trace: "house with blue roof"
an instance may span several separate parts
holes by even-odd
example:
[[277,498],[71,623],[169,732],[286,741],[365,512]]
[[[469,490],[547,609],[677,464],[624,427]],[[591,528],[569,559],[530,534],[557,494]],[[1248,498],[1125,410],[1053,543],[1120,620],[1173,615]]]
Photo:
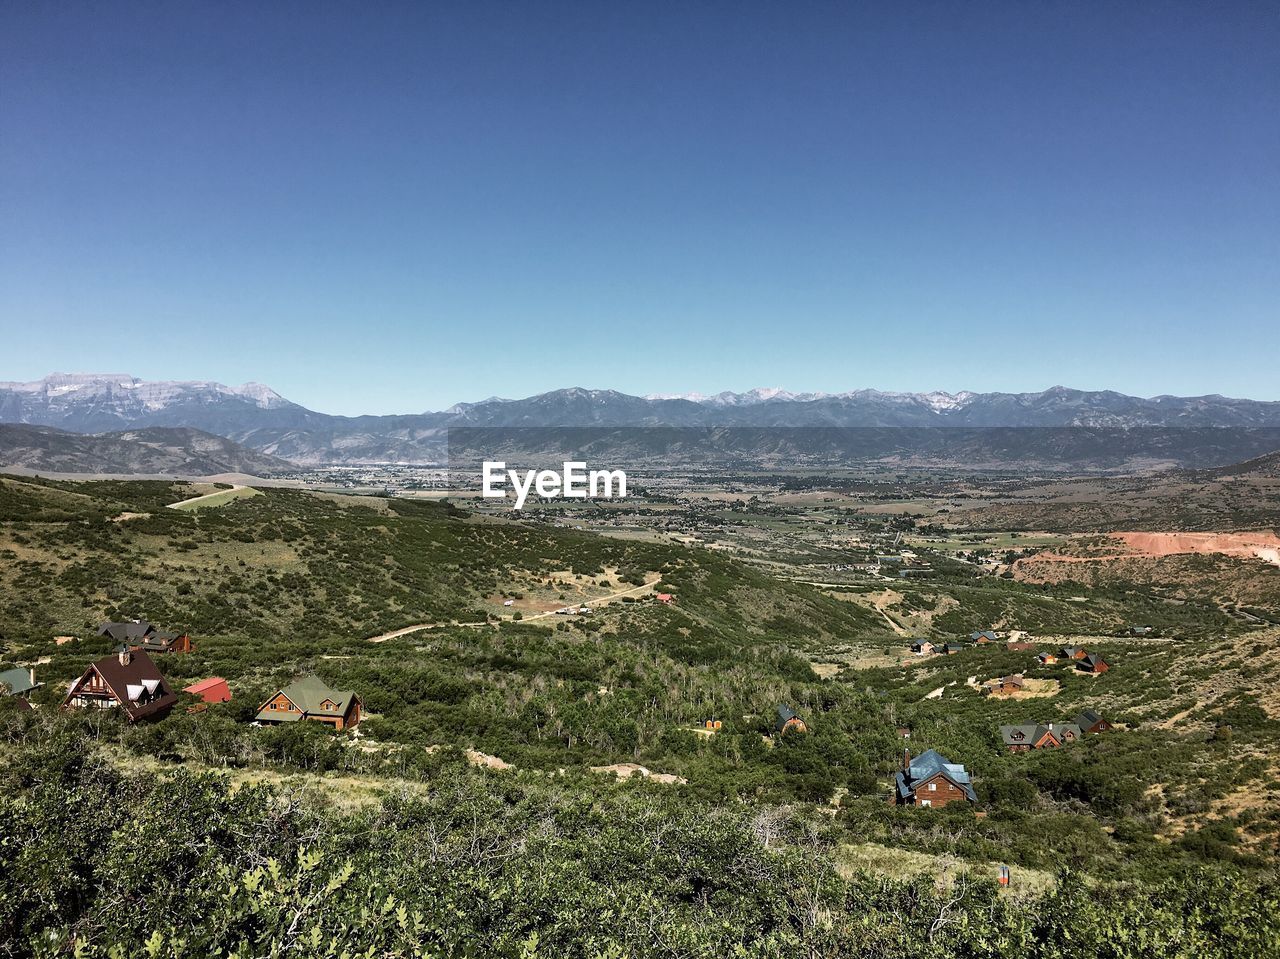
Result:
[[895,774],[893,802],[899,805],[910,805],[924,807],[942,807],[951,802],[961,801],[976,803],[977,798],[969,775],[962,764],[952,763],[932,748],[913,759],[908,751],[904,752],[903,768]]

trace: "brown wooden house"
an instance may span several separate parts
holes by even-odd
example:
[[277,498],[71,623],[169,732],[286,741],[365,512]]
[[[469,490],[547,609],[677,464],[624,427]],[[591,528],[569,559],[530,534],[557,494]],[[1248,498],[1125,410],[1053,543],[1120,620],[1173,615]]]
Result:
[[257,722],[271,724],[310,720],[327,724],[338,730],[353,727],[359,723],[362,711],[362,702],[354,692],[333,690],[317,677],[309,676],[297,680],[273,694],[260,708],[255,718]]
[[1020,674],[1016,674],[1002,677],[984,684],[981,689],[982,693],[986,695],[1009,695],[1022,691],[1025,686],[1024,677]]
[[131,722],[165,714],[177,701],[177,697],[147,654],[124,649],[93,664],[71,685],[62,708],[121,709]]
[[1095,734],[1108,731],[1113,728],[1112,724],[1095,711],[1090,709],[1085,709],[1074,720],[1075,725],[1086,733]]
[[194,652],[195,648],[188,634],[162,631],[146,620],[135,620],[121,623],[103,622],[97,629],[97,636],[107,636],[131,651],[151,654],[184,653]]
[[1080,659],[1076,664],[1076,669],[1081,672],[1092,674],[1100,674],[1106,672],[1112,667],[1097,654],[1090,653]]
[[1038,724],[1026,724],[1001,726],[1000,731],[1003,744],[1010,753],[1026,752],[1035,749],[1056,748],[1076,742],[1083,737],[1082,728],[1076,723],[1067,723],[1059,724],[1049,723],[1048,725]]
[[1087,649],[1080,647],[1063,647],[1057,654],[1058,659],[1063,660],[1079,660],[1089,655]]
[[896,773],[894,794],[892,800],[895,804],[922,807],[941,807],[956,801],[976,803],[977,799],[969,775],[963,765],[951,763],[931,748],[913,760],[908,751],[904,751],[903,767]]
[[1057,739],[1061,745],[1066,746],[1078,741],[1083,738],[1083,730],[1076,722],[1059,724],[1050,723],[1047,728]]
[[1056,748],[1061,745],[1061,741],[1048,726],[1035,724],[1003,725],[1000,730],[1003,744],[1009,752],[1015,753],[1029,751],[1033,749]]

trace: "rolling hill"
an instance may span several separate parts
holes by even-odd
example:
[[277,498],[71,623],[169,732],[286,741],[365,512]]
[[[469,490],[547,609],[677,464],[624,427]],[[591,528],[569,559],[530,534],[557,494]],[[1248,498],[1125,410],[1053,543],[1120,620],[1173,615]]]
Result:
[[235,472],[263,476],[294,468],[287,461],[245,447],[228,439],[188,427],[153,427],[99,434],[81,434],[47,427],[0,424],[0,466],[50,473],[143,475],[150,474],[174,474],[201,476]]

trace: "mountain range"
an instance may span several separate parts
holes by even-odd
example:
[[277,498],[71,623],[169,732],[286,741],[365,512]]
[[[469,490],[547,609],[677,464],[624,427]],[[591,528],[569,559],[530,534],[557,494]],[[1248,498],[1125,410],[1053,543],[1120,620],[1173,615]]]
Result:
[[[232,440],[251,449],[300,464],[441,462],[448,432],[463,427],[501,428],[666,427],[755,430],[797,427],[821,430],[957,428],[958,434],[886,434],[867,450],[880,456],[896,451],[907,461],[919,440],[902,436],[929,437],[922,451],[926,456],[949,455],[943,447],[955,445],[957,457],[999,458],[1014,429],[1040,428],[1042,440],[1025,433],[1015,442],[1021,462],[1041,455],[1067,463],[1079,454],[1079,439],[1065,445],[1051,434],[1063,428],[1081,428],[1126,437],[1099,467],[1128,460],[1200,467],[1220,466],[1280,448],[1280,403],[1217,396],[1139,398],[1112,391],[1084,391],[1058,387],[1035,393],[963,392],[904,393],[858,390],[842,393],[791,393],[777,388],[737,393],[634,396],[610,390],[562,389],[518,400],[497,398],[458,404],[442,411],[394,415],[338,416],[310,410],[257,383],[232,388],[216,382],[144,381],[126,374],[55,374],[37,381],[0,383],[0,422],[47,426],[79,433],[101,433],[149,427],[189,427]],[[997,446],[983,453],[983,431],[998,431]],[[939,435],[957,439],[939,445]],[[831,446],[829,434],[819,447]]]

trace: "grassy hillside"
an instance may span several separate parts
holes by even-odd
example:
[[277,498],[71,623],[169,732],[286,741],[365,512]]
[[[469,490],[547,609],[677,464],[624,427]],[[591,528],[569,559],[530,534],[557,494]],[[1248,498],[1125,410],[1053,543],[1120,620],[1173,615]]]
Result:
[[[443,919],[429,881],[366,920],[341,882],[303,925],[342,929],[341,946],[408,956],[380,917],[419,910],[441,955],[500,941],[487,955],[727,955],[780,955],[801,942],[828,941],[827,954],[950,955],[1050,922],[1070,925],[1086,915],[1084,888],[1124,883],[1126,902],[1200,901],[1222,882],[1267,883],[1280,845],[1280,787],[1274,743],[1279,732],[1280,633],[1246,626],[1193,603],[1177,607],[1156,640],[1089,639],[1115,668],[1096,678],[1034,664],[1035,651],[985,647],[902,663],[904,640],[866,599],[780,579],[710,551],[479,517],[443,505],[272,490],[198,511],[165,508],[204,490],[165,482],[67,484],[0,477],[0,666],[39,664],[34,714],[0,702],[0,724],[11,746],[0,766],[4,813],[20,824],[18,845],[0,847],[0,886],[37,874],[31,896],[0,899],[9,931],[84,921],[88,943],[183,936],[185,907],[173,902],[163,924],[124,931],[104,911],[118,877],[94,863],[77,865],[78,889],[38,863],[54,842],[78,855],[100,842],[131,856],[119,812],[41,831],[30,818],[70,790],[98,809],[148,808],[159,790],[189,828],[217,836],[168,841],[158,857],[196,886],[207,881],[197,849],[209,840],[226,855],[207,901],[241,915],[240,882],[289,911],[309,901],[313,854],[399,890],[411,851],[460,875],[471,894]],[[91,633],[99,619],[135,616],[192,632],[197,652],[158,660],[173,686],[214,674],[230,680],[233,703],[127,728],[110,716],[56,712],[62,689],[111,643]],[[887,605],[896,616],[933,609],[914,625],[951,636],[994,625],[1068,633],[1140,618],[1151,598],[1116,588],[1078,603],[1069,588],[972,578],[956,564]],[[362,696],[369,715],[354,737],[307,724],[254,729],[251,716],[271,690],[308,671]],[[885,802],[903,751],[935,747],[973,772],[978,807],[906,810]],[[1084,706],[1098,709],[1123,728],[1055,752],[1007,754],[998,737],[1000,723],[1069,721]],[[1045,681],[1053,696],[1020,700],[987,699],[965,684],[1016,671]],[[617,921],[591,933],[602,888],[652,917],[654,938]],[[140,895],[167,897],[177,889],[159,867],[126,872]],[[784,702],[801,711],[810,733],[773,739],[773,710]],[[751,891],[771,883],[817,890],[807,908]],[[993,863],[1010,864],[1029,886],[1001,895],[990,884]],[[629,763],[675,779],[620,782],[600,767]],[[247,942],[282,932],[263,916],[244,932]],[[931,888],[934,873],[964,891],[956,903]],[[1132,921],[1180,925],[1187,917],[1163,912]],[[593,607],[591,616],[556,616],[568,603]],[[974,923],[933,925],[958,908]],[[857,916],[881,916],[882,942]],[[429,628],[372,643],[383,634],[417,624]],[[651,599],[656,588],[677,594],[671,607]],[[1085,926],[1052,932],[1086,942]],[[1238,920],[1259,936],[1262,913]],[[306,940],[294,954],[330,954]],[[273,861],[295,879],[268,879]],[[696,728],[709,717],[723,724],[715,734]]]

